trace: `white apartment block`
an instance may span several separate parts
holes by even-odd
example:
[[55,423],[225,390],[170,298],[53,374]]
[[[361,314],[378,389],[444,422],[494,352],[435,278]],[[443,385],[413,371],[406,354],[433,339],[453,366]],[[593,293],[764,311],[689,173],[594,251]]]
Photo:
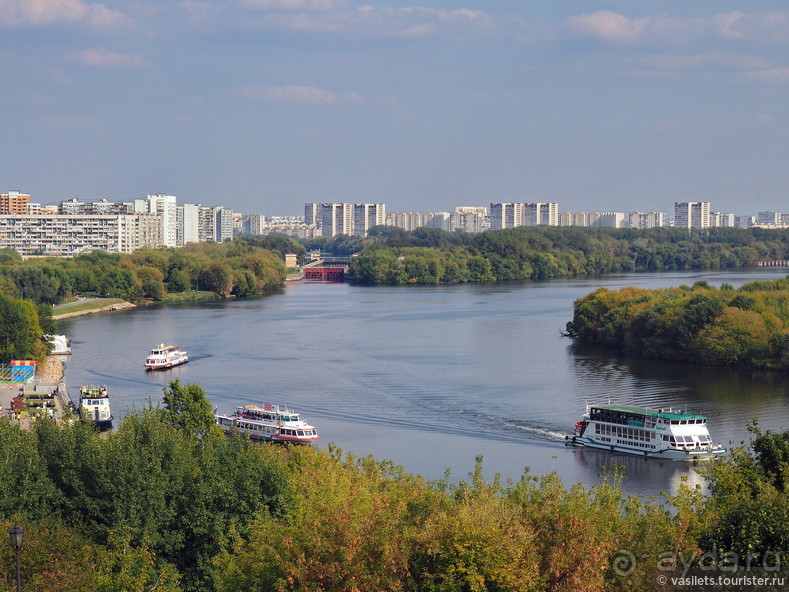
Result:
[[625,226],[626,214],[622,212],[596,212],[590,214],[590,225],[594,227],[621,228]]
[[311,225],[320,226],[322,211],[322,204],[318,203],[305,203],[304,224]]
[[778,226],[782,225],[782,215],[780,212],[772,211],[762,211],[757,213],[757,221],[758,225],[763,226]]
[[25,257],[40,255],[49,256],[72,256],[98,250],[113,253],[130,253],[140,248],[161,246],[163,242],[161,218],[157,215],[147,214],[101,215],[63,215],[55,214],[33,215],[0,215],[0,248],[12,248]]
[[522,224],[526,226],[546,225],[553,226],[558,226],[558,202],[538,202],[534,203],[523,203]]
[[[455,211],[450,216],[450,230],[455,231],[471,233],[477,233],[487,229],[488,221],[485,213],[477,211]],[[480,208],[484,210],[485,208]]]
[[437,228],[448,231],[451,230],[451,212],[433,212],[425,215],[424,222],[424,226],[433,228]]
[[384,204],[371,204],[353,204],[353,219],[352,234],[358,236],[366,236],[372,227],[386,224],[386,213]]
[[422,213],[412,212],[388,212],[386,218],[386,225],[398,227],[407,231],[411,231],[424,225],[423,222],[424,215]]
[[214,220],[214,237],[216,242],[224,242],[228,240],[232,240],[234,235],[233,228],[233,211],[223,207],[219,206],[211,208]]
[[182,246],[188,243],[200,241],[200,206],[196,204],[185,204],[177,207],[177,245]]
[[729,213],[714,212],[710,214],[710,227],[736,227],[736,215]]
[[590,220],[590,214],[585,212],[563,212],[558,214],[558,226],[576,226],[587,227],[591,225]]
[[250,235],[263,235],[266,228],[266,216],[259,214],[248,214],[243,216],[242,233]]
[[353,222],[353,208],[351,203],[323,203],[321,206],[321,221],[320,225],[322,237],[331,237],[343,234],[349,235],[352,234]]
[[517,227],[523,225],[523,203],[490,203],[490,215],[489,217],[491,230],[498,230]]
[[674,227],[681,228],[708,228],[710,225],[710,202],[675,202],[674,209]]
[[665,216],[663,212],[656,212],[631,212],[629,215],[629,226],[633,228],[641,229],[658,228],[665,226]]
[[156,214],[160,216],[162,221],[162,232],[164,239],[164,245],[170,247],[174,247],[178,245],[177,207],[176,196],[160,194],[150,194],[147,196],[148,212],[152,214]]
[[756,217],[748,215],[744,215],[740,216],[736,216],[735,221],[735,226],[739,228],[748,228],[752,227],[756,225]]

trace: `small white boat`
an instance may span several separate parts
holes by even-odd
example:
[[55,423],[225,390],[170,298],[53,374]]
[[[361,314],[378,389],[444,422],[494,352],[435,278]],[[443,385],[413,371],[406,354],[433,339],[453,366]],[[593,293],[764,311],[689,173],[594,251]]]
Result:
[[103,385],[80,386],[80,391],[79,412],[81,416],[88,420],[92,421],[98,425],[106,425],[111,423],[113,419],[111,411],[107,387]]
[[300,444],[306,444],[319,439],[316,428],[303,421],[297,413],[287,408],[269,404],[261,406],[249,405],[238,407],[234,413],[228,415],[215,413],[216,424],[223,428],[227,433],[240,433],[254,440]]
[[573,435],[565,437],[567,443],[582,446],[644,456],[682,460],[706,459],[715,458],[727,450],[719,444],[713,444],[707,428],[707,417],[671,409],[653,409],[642,407],[609,404],[605,405],[587,406],[587,410],[581,421],[577,422]]
[[188,362],[188,356],[186,351],[182,350],[176,345],[159,344],[159,346],[152,349],[149,353],[145,361],[145,367],[150,370],[170,368]]

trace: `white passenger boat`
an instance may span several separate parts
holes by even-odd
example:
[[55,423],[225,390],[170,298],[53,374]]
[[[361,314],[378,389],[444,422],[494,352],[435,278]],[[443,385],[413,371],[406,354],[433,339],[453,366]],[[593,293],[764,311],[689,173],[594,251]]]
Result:
[[713,444],[707,428],[707,417],[671,409],[653,409],[642,407],[610,404],[606,405],[587,406],[587,410],[581,421],[577,422],[572,436],[566,436],[567,443],[583,446],[651,457],[682,460],[707,459],[717,457],[727,450],[719,444]]
[[176,345],[159,344],[159,346],[152,349],[148,355],[145,362],[145,367],[150,370],[170,368],[188,362],[188,356],[186,351],[182,350]]
[[283,406],[264,404],[263,406],[247,405],[238,407],[234,413],[228,415],[215,413],[216,424],[223,428],[227,433],[239,433],[249,437],[254,440],[264,441],[308,444],[319,439],[316,428],[303,421],[297,413]]
[[89,385],[80,387],[79,413],[82,417],[99,425],[106,425],[111,424],[113,418],[110,405],[107,387],[103,385]]

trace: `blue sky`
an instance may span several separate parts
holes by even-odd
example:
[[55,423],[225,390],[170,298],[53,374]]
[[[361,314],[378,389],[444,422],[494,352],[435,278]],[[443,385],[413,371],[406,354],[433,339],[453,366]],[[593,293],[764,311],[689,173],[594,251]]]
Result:
[[301,215],[305,201],[384,202],[391,211],[434,211],[501,201],[559,201],[560,211],[672,211],[674,201],[711,201],[713,210],[743,214],[767,209],[788,211],[789,164],[789,6],[785,2],[532,0],[413,2],[356,2],[352,0],[0,0],[0,135],[0,192],[18,188],[44,204],[70,198],[128,200],[159,192],[177,195],[179,202],[223,205],[248,214]]

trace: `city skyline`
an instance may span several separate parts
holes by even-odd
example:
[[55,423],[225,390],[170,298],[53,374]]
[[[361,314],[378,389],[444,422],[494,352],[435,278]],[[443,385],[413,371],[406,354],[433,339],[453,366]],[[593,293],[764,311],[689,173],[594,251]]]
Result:
[[0,26],[5,42],[0,58],[8,87],[1,99],[4,141],[0,161],[0,185],[28,193],[43,204],[67,199],[129,201],[150,193],[174,194],[184,203],[221,203],[237,212],[299,215],[305,202],[386,203],[397,211],[450,211],[458,204],[481,205],[498,202],[559,202],[563,211],[670,211],[674,201],[710,201],[716,210],[748,215],[743,209],[782,211],[789,178],[782,160],[789,123],[789,57],[789,11],[778,1],[762,1],[757,8],[730,0],[610,2],[430,2],[374,5],[348,0],[231,0],[221,3],[150,0],[0,0]]

